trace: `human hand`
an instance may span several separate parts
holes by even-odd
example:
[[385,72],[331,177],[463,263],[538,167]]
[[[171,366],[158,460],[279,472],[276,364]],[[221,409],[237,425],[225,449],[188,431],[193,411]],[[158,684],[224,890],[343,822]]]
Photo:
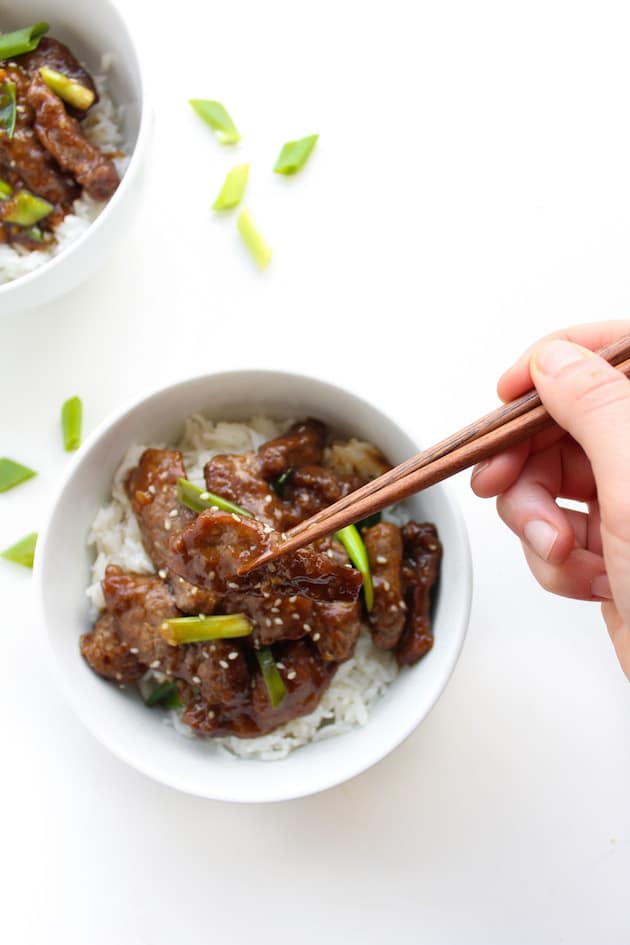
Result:
[[[498,381],[498,395],[505,401],[514,399],[535,384],[544,405],[558,425],[474,468],[471,487],[479,497],[497,496],[498,515],[521,539],[528,566],[543,588],[563,596],[602,603],[602,613],[623,671],[630,680],[630,380],[591,351],[630,333],[630,320],[574,327],[547,337],[528,350]],[[584,512],[560,507],[557,498],[584,501],[588,510]]]

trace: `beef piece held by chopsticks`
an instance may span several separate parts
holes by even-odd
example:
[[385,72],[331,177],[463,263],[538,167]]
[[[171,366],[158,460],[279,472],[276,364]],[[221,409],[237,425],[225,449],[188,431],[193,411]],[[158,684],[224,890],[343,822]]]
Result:
[[253,519],[246,519],[232,513],[209,510],[201,514],[172,540],[169,567],[192,584],[222,594],[232,591],[261,596],[271,593],[292,595],[297,594],[319,601],[353,601],[357,599],[362,583],[362,575],[354,568],[338,564],[327,556],[306,548],[284,555],[275,562],[261,567],[246,575],[239,575],[239,569],[260,556],[275,549],[282,541],[281,536],[269,527]]

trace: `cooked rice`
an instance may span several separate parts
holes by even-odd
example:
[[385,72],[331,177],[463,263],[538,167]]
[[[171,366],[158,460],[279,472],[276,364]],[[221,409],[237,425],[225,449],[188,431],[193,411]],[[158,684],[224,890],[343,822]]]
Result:
[[[55,240],[40,249],[30,251],[17,245],[0,244],[0,286],[29,273],[64,250],[69,244],[79,238],[99,215],[108,201],[97,201],[85,194],[73,202],[73,213],[67,215],[55,230]],[[90,142],[104,152],[112,154],[123,150],[123,140],[120,111],[114,104],[107,91],[107,71],[112,62],[104,56],[100,65],[104,74],[93,77],[99,93],[99,101],[90,111],[82,123],[83,131]],[[113,159],[120,176],[124,175],[129,159],[126,155]]]
[[[369,630],[365,626],[352,659],[341,664],[318,706],[310,715],[290,721],[268,735],[250,739],[228,737],[205,740],[209,751],[225,751],[242,758],[277,760],[310,741],[319,741],[342,733],[367,722],[370,708],[397,675],[397,665],[391,653],[378,650],[372,645]],[[91,584],[87,591],[93,620],[105,605],[100,584],[107,564],[117,564],[130,571],[153,573],[155,569],[143,548],[139,529],[124,487],[127,472],[136,465],[148,445],[134,445],[129,448],[115,474],[111,500],[98,511],[88,537],[88,543],[95,551]],[[186,421],[182,440],[177,446],[183,453],[189,479],[203,486],[203,467],[208,460],[218,453],[239,453],[257,449],[263,442],[284,432],[291,423],[257,417],[246,423],[212,422],[196,414]],[[196,737],[193,731],[181,721],[181,710],[170,710],[165,719],[187,737]],[[145,697],[157,681],[166,678],[161,674],[150,669],[138,685]],[[354,453],[360,452],[361,444],[353,440]],[[164,443],[152,443],[152,447],[163,448]]]

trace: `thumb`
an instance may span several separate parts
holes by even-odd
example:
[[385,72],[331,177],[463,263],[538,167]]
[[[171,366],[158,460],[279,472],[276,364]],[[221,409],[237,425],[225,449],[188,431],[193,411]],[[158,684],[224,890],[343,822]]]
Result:
[[630,620],[630,590],[627,579],[630,564],[630,381],[598,355],[578,345],[562,340],[553,340],[535,350],[530,363],[531,374],[544,405],[559,425],[580,444],[590,461],[595,478],[601,515],[603,549],[609,578],[615,599],[626,621]]

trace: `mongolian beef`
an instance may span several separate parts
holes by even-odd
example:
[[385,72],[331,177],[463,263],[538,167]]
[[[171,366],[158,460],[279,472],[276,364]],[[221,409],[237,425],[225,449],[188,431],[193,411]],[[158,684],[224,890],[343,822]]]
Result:
[[113,160],[90,141],[84,126],[92,109],[98,108],[99,96],[94,80],[66,46],[54,38],[46,36],[47,23],[0,36],[0,242],[18,248],[22,252],[40,250],[55,243],[55,231],[66,216],[75,212],[74,202],[86,195],[95,201],[107,201],[119,185],[119,175]]
[[280,534],[389,468],[385,458],[370,444],[333,440],[323,423],[309,419],[295,423],[254,450],[238,453],[213,453],[203,468],[205,488],[189,482],[182,452],[172,449],[147,448],[124,476],[124,498],[155,573],[140,573],[105,559],[100,613],[92,630],[81,637],[81,653],[97,674],[121,684],[143,682],[148,703],[179,707],[181,720],[199,736],[257,738],[314,711],[342,666],[353,660],[362,632],[371,634],[371,648],[391,653],[399,666],[415,663],[432,648],[431,591],[438,577],[441,548],[434,525],[409,522],[401,526],[388,519],[363,523],[352,533],[365,550],[369,568],[356,569],[345,547],[351,547],[340,532],[241,576],[242,565],[279,540]]

